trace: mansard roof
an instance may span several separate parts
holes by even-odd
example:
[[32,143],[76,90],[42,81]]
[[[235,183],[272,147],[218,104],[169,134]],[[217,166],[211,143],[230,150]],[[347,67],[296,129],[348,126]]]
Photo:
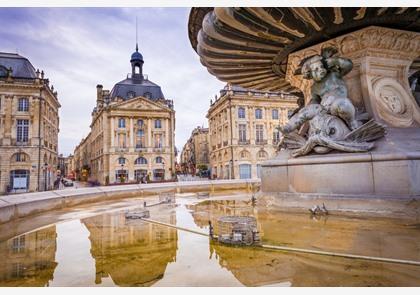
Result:
[[[16,53],[12,53],[0,52],[0,66],[7,69],[12,68],[12,77],[19,78],[26,78],[33,79],[37,77],[35,69],[28,59]],[[1,75],[5,75],[5,71],[0,71]]]

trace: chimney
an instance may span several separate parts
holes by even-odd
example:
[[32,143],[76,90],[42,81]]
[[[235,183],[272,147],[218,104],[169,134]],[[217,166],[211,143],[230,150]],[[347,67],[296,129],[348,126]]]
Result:
[[97,90],[97,106],[98,108],[102,106],[103,102],[103,86],[99,84],[96,86]]

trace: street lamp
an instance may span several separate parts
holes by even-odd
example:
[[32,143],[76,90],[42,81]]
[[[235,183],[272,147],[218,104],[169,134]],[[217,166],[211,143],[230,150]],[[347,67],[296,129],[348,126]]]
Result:
[[44,163],[44,191],[47,191],[47,175],[48,163]]
[[120,177],[120,182],[123,183],[122,179],[126,178],[125,177],[124,168],[124,164],[121,164]]

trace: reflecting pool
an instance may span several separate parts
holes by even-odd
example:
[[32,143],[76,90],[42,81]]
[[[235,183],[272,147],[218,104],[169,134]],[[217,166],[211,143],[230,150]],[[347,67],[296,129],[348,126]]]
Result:
[[[143,199],[127,199],[116,203],[88,205],[56,212],[52,212],[0,226],[0,254],[3,258],[0,274],[0,286],[420,286],[420,266],[415,266],[269,250],[256,247],[241,247],[227,246],[209,241],[209,237],[139,220],[126,220],[125,211],[143,207]],[[251,196],[244,194],[211,197],[207,199],[200,199],[194,194],[178,194],[175,204],[163,204],[150,207],[150,219],[206,233],[208,232],[208,221],[212,221],[217,235],[217,219],[224,215],[251,216],[256,217],[263,244],[275,245],[420,261],[420,224],[397,219],[330,216],[314,219],[308,214],[272,211],[252,205]],[[10,237],[10,233],[27,232]],[[152,203],[157,200],[152,198],[148,202]]]

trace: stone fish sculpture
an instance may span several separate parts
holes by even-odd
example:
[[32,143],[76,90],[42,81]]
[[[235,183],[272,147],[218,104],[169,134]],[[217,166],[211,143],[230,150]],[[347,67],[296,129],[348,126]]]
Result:
[[[350,59],[334,56],[337,52],[336,48],[329,47],[322,50],[321,55],[316,55],[305,58],[301,63],[294,75],[302,74],[304,79],[312,79],[314,82],[311,88],[311,99],[308,104],[291,117],[288,123],[279,128],[283,135],[278,148],[294,149],[291,154],[294,157],[306,155],[312,151],[322,154],[335,150],[346,152],[366,152],[374,147],[373,141],[385,135],[385,127],[371,119],[362,125],[359,119],[368,114],[356,115],[355,107],[349,98],[347,88],[342,77],[351,71],[353,64]],[[307,122],[310,124],[306,134],[296,132]]]

